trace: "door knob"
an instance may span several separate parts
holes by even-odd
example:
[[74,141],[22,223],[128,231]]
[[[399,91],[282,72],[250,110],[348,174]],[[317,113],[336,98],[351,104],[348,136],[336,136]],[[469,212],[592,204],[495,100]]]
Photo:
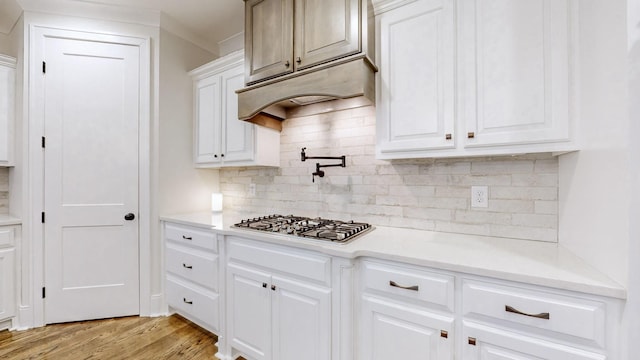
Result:
[[124,216],[124,220],[131,221],[135,219],[135,215],[133,213],[129,213]]

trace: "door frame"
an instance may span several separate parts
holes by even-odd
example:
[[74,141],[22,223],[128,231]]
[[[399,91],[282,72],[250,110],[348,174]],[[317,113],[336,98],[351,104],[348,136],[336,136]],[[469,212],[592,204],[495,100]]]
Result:
[[24,125],[27,135],[26,144],[28,148],[24,171],[27,185],[25,197],[26,209],[23,224],[30,240],[23,244],[21,274],[20,309],[19,327],[36,327],[45,325],[43,290],[44,282],[44,225],[40,220],[44,205],[44,155],[41,145],[41,138],[44,133],[44,89],[41,63],[44,53],[42,38],[53,37],[105,42],[135,46],[139,48],[140,53],[138,157],[138,178],[139,200],[138,204],[139,264],[139,306],[140,315],[149,315],[159,310],[153,310],[151,287],[152,280],[151,265],[152,261],[151,230],[152,209],[151,204],[152,185],[151,176],[151,133],[151,38],[143,36],[131,36],[45,26],[30,24],[28,28],[28,67],[25,72],[28,77],[28,88],[24,89],[25,101]]

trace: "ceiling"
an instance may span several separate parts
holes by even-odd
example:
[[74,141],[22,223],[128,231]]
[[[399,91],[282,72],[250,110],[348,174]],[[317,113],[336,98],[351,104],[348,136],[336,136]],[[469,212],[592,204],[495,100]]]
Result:
[[9,33],[20,15],[23,9],[37,11],[62,12],[64,8],[83,7],[109,8],[137,13],[158,13],[162,19],[169,19],[172,24],[177,24],[187,30],[181,32],[189,34],[198,39],[195,43],[209,50],[217,50],[219,42],[227,39],[243,31],[244,23],[244,1],[240,0],[0,0],[0,33]]

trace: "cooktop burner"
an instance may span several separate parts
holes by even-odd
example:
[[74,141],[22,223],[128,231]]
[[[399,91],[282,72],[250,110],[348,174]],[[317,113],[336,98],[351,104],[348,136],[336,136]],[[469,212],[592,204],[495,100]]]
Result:
[[359,235],[373,229],[372,225],[351,221],[346,221],[332,220],[320,218],[310,218],[291,215],[284,216],[275,214],[266,216],[243,220],[239,223],[233,225],[233,227],[243,229],[285,234],[314,239],[330,241],[340,243],[345,243]]

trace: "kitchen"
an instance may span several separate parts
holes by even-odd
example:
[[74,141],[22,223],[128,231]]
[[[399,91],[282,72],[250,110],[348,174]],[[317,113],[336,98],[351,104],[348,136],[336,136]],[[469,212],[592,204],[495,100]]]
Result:
[[[576,65],[574,117],[579,120],[579,151],[558,155],[543,153],[514,156],[451,157],[441,156],[388,161],[376,158],[376,128],[380,117],[376,115],[381,104],[326,112],[321,103],[306,106],[280,124],[280,168],[252,168],[194,169],[192,144],[193,80],[185,73],[216,57],[169,31],[174,24],[161,18],[158,25],[134,25],[59,15],[44,15],[31,8],[0,43],[1,52],[20,58],[23,38],[32,24],[147,37],[160,46],[151,48],[152,75],[151,112],[148,132],[149,168],[140,181],[149,187],[141,192],[140,219],[140,315],[166,314],[160,216],[210,210],[212,193],[224,194],[224,213],[241,211],[256,217],[277,213],[362,221],[377,226],[369,235],[381,234],[384,227],[433,231],[438,234],[460,234],[464,237],[487,236],[510,239],[505,246],[512,247],[513,259],[527,254],[531,241],[559,245],[620,285],[625,294],[618,356],[613,358],[632,358],[631,344],[640,336],[632,320],[638,316],[638,249],[638,189],[638,145],[630,139],[637,127],[638,104],[630,100],[638,96],[638,44],[636,0],[610,3],[581,1],[574,3],[579,37],[573,48]],[[16,166],[5,171],[0,178],[7,178],[4,212],[21,219],[23,237],[19,246],[33,251],[32,257],[22,250],[18,286],[18,327],[44,325],[43,303],[37,291],[43,283],[41,272],[42,251],[33,240],[42,236],[34,219],[43,210],[33,207],[33,178],[38,170],[26,167],[38,150],[28,146],[30,128],[21,121],[16,122]],[[312,177],[316,161],[301,162],[300,151],[304,146],[309,156],[346,156],[346,167],[324,168],[325,177]],[[488,186],[490,211],[473,209],[468,205],[471,185]],[[17,120],[29,112],[27,105],[17,95]],[[456,322],[450,337],[461,343],[462,324]],[[237,38],[233,47],[219,50],[219,54],[231,54],[239,47]],[[17,85],[17,94],[25,94],[26,78]],[[366,236],[346,246],[355,249]],[[459,274],[462,268],[439,268]],[[517,261],[503,265],[508,269],[519,266]],[[377,55],[375,65],[385,70]],[[122,14],[105,13],[116,19]],[[340,252],[346,259],[345,250],[325,250]],[[17,63],[18,80],[22,64]]]

